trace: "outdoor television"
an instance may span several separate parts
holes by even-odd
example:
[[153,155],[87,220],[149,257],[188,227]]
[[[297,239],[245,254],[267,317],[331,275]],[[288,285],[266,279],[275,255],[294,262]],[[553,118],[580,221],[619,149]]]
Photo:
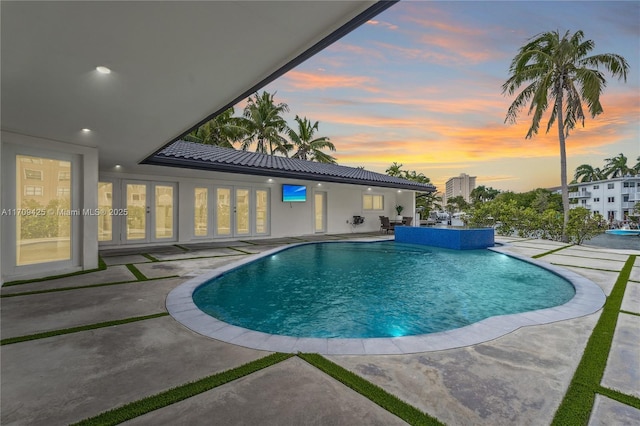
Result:
[[307,189],[305,185],[298,185],[282,184],[282,202],[306,202],[306,196],[307,192],[306,191]]

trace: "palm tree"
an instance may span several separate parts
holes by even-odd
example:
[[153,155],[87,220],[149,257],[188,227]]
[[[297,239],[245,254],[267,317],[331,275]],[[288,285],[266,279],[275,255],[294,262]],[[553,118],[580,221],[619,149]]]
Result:
[[297,114],[295,118],[298,125],[298,131],[291,129],[288,130],[288,134],[293,147],[297,148],[297,152],[290,157],[299,159],[315,161],[323,163],[331,163],[335,165],[336,161],[334,157],[321,151],[321,149],[327,148],[332,151],[336,150],[334,145],[330,141],[328,137],[319,137],[314,139],[314,134],[318,129],[318,120],[313,124],[305,117],[301,119]]
[[571,35],[568,30],[562,37],[558,31],[541,33],[535,36],[525,45],[519,49],[509,68],[510,76],[502,87],[503,94],[513,95],[522,85],[526,85],[509,107],[505,122],[515,123],[519,112],[530,102],[528,113],[533,113],[532,123],[525,138],[530,138],[538,132],[541,118],[551,104],[552,108],[546,130],[548,132],[557,121],[560,152],[562,197],[564,213],[562,241],[568,241],[566,231],[569,218],[569,201],[568,194],[565,138],[579,121],[584,126],[585,115],[581,104],[585,103],[592,118],[602,113],[603,109],[599,98],[606,84],[605,75],[597,68],[602,66],[613,75],[626,82],[628,63],[622,56],[615,54],[601,54],[586,56],[596,46],[592,40],[583,41],[584,35],[580,30]]
[[606,179],[604,173],[601,169],[597,167],[595,168],[588,164],[583,164],[577,167],[574,176],[574,180],[582,182],[589,182],[601,180]]
[[396,162],[392,162],[394,163],[387,169],[386,170],[387,175],[394,177],[402,177],[404,173],[401,169],[403,165]]
[[205,123],[195,130],[186,135],[183,139],[187,141],[226,147],[230,148],[234,148],[233,143],[243,138],[245,130],[239,121],[237,117],[233,117],[234,109],[232,106],[216,117]]
[[267,142],[269,146],[269,152],[272,156],[275,152],[280,152],[286,155],[289,149],[285,138],[279,134],[287,129],[286,120],[280,115],[289,111],[288,105],[284,103],[275,104],[274,99],[274,95],[265,91],[260,96],[257,92],[253,97],[249,98],[244,110],[242,124],[247,129],[247,135],[243,140],[241,144],[241,149],[247,150],[254,141],[257,142],[256,152],[267,153]]
[[627,165],[627,157],[620,153],[619,155],[614,157],[605,159],[605,165],[604,172],[606,177],[617,177],[632,173],[635,170]]
[[640,156],[638,156],[636,160],[637,162],[633,169],[635,169],[634,170],[636,174],[640,174]]
[[473,203],[477,203],[484,202],[495,199],[495,198],[500,192],[500,191],[491,187],[485,187],[484,185],[480,185],[472,190],[470,194],[470,197]]

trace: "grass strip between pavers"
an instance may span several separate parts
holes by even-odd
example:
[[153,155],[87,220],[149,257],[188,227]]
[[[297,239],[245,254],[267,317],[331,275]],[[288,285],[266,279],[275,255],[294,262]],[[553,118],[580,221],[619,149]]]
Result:
[[146,258],[152,261],[153,262],[159,262],[159,259],[151,255],[146,253],[142,253],[141,255]]
[[445,424],[405,402],[376,385],[349,371],[318,354],[298,353],[299,357],[370,400],[386,410],[402,419],[412,425],[443,425]]
[[569,244],[569,245],[564,246],[542,253],[533,256],[531,257],[535,259],[540,258],[546,256],[573,246],[573,244]]
[[141,281],[145,281],[149,279],[133,264],[126,264],[127,269],[135,276],[137,280]]
[[65,278],[80,275],[96,272],[107,269],[107,266],[103,259],[99,255],[98,260],[98,268],[88,270],[84,270],[70,273],[56,275],[39,278],[30,279],[22,280],[18,280],[7,282],[2,285],[4,287],[26,284],[34,283],[36,282],[52,280],[60,278]]
[[221,372],[196,381],[187,383],[157,394],[144,398],[84,420],[74,424],[83,426],[98,425],[115,425],[164,407],[176,403],[253,373],[276,364],[292,357],[293,354],[275,353],[245,364],[233,369]]
[[120,320],[116,320],[76,327],[56,330],[23,336],[13,337],[0,340],[0,346],[18,343],[68,334],[84,331],[91,330],[125,324],[150,319],[161,317],[169,315],[167,312],[160,313],[144,316],[128,318]]
[[621,309],[620,313],[628,314],[629,315],[640,316],[640,313],[633,312],[622,310]]
[[582,357],[563,400],[555,414],[552,425],[587,425],[591,414],[595,399],[595,394],[603,388],[600,386],[611,347],[619,313],[626,287],[636,256],[632,255],[628,259],[621,271],[611,292],[605,303],[599,319],[588,341]]
[[619,391],[601,386],[599,386],[596,390],[598,394],[602,395],[619,402],[633,407],[640,410],[640,398],[631,395],[625,394]]
[[[108,286],[125,284],[140,283],[142,280],[127,280],[125,281],[112,282],[106,283],[102,283],[80,286],[74,286],[30,291],[17,293],[13,293],[0,295],[0,298],[16,297],[30,295],[63,291],[82,289],[86,289],[100,287]],[[179,278],[179,275],[174,275],[170,276],[149,278],[143,281],[150,281],[166,279],[173,278]]]

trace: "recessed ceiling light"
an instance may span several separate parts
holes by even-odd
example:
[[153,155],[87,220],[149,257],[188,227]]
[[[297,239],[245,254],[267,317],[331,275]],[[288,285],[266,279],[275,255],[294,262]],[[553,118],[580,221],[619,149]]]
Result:
[[82,131],[82,132],[86,133],[91,132],[91,129],[87,128],[83,128]]
[[270,178],[266,181],[268,182],[272,182],[275,181],[271,178]]
[[118,164],[116,165],[115,166],[116,169],[120,169],[121,167],[122,166]]
[[102,66],[97,66],[96,69],[99,72],[103,74],[110,74],[111,72],[111,71],[108,67]]

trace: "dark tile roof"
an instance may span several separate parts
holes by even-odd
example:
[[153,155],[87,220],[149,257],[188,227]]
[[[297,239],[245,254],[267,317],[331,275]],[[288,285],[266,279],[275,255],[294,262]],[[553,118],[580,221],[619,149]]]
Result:
[[183,141],[179,140],[168,146],[154,155],[146,159],[143,163],[224,172],[320,181],[413,190],[424,192],[433,192],[436,188],[431,184],[423,184],[362,169],[332,164],[327,164],[220,147]]

